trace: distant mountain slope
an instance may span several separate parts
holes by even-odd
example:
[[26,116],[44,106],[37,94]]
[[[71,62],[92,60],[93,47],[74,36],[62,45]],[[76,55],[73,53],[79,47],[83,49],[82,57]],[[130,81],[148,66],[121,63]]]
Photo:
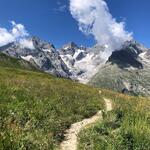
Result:
[[148,59],[149,55],[149,51],[136,42],[128,42],[127,44],[126,42],[122,49],[119,50],[112,53],[112,54],[109,58],[106,64],[103,65],[99,70],[97,74],[93,76],[89,84],[94,86],[99,87],[110,89],[121,92],[126,93],[138,95],[144,95],[149,96],[150,94],[150,60]]
[[4,53],[8,55],[28,61],[33,64],[36,64],[37,67],[43,71],[49,73],[53,74],[57,76],[69,78],[71,76],[71,72],[70,74],[69,70],[66,65],[61,58],[53,45],[40,39],[36,37],[32,37],[32,38],[22,40],[22,41],[11,43],[4,46],[0,47],[0,52]]
[[20,69],[33,70],[38,70],[36,67],[36,65],[34,65],[28,62],[21,59],[14,58],[9,56],[5,54],[0,52],[0,67],[4,67],[15,68],[16,70],[16,68]]

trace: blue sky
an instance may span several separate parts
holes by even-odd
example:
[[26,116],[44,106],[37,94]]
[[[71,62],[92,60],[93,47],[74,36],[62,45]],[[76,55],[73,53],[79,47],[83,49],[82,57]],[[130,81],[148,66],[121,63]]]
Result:
[[[13,20],[17,23],[23,24],[31,35],[35,35],[45,40],[49,41],[58,47],[59,47],[68,42],[73,41],[80,45],[90,46],[94,44],[95,42],[91,36],[86,36],[81,32],[80,32],[78,28],[78,24],[75,19],[73,19],[68,9],[69,4],[68,0],[58,0],[60,1],[54,0],[0,0],[0,27],[4,27],[9,29],[11,27],[9,21]],[[126,26],[127,31],[133,32],[135,39],[140,42],[144,44],[148,47],[150,47],[150,9],[149,11],[150,4],[150,0],[107,0],[108,5],[111,13],[118,21],[125,20]]]

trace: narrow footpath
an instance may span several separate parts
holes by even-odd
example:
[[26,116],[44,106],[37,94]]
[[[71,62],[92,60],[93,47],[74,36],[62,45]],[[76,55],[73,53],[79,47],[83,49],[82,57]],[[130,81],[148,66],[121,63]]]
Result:
[[[61,143],[60,148],[62,150],[77,150],[78,140],[78,135],[82,129],[83,129],[87,126],[95,123],[99,120],[103,120],[102,113],[101,109],[99,112],[90,118],[82,120],[81,122],[78,122],[71,125],[70,129],[67,130],[65,136],[65,140]],[[111,100],[110,100],[106,98],[104,98],[105,103],[106,107],[106,110],[107,112],[112,110],[112,105]]]

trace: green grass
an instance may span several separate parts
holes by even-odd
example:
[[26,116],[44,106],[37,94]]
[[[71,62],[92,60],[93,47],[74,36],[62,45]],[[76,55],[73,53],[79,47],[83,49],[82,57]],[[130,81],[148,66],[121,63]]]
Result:
[[13,58],[8,58],[7,62],[0,65],[0,150],[45,150],[54,149],[58,148],[59,143],[63,140],[64,136],[64,131],[73,123],[87,117],[91,116],[96,113],[99,109],[103,109],[104,106],[102,98],[98,93],[98,90],[85,85],[79,84],[69,80],[55,77],[48,74],[26,70],[22,70],[22,67],[18,61]]
[[111,99],[113,103],[114,110],[104,115],[104,120],[101,122],[99,122],[95,125],[81,132],[79,137],[80,141],[79,148],[81,150],[101,150],[99,149],[106,150],[150,150],[150,100],[145,98],[139,97],[133,97],[127,96],[120,94],[115,93],[105,90],[103,90],[103,96]]

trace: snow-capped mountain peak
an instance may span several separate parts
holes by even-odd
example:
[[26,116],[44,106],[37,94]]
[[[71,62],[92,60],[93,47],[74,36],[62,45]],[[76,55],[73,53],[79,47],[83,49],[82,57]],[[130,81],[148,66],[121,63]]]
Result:
[[143,46],[135,41],[129,41],[125,42],[121,49],[114,51],[108,59],[106,59],[105,54],[107,54],[107,47],[102,45],[95,45],[89,48],[82,47],[84,46],[79,46],[73,42],[66,44],[60,49],[56,49],[53,44],[48,42],[44,41],[37,37],[33,37],[31,38],[25,39],[15,42],[6,45],[2,47],[0,47],[0,51],[8,55],[26,60],[35,65],[43,71],[59,76],[73,79],[78,80],[83,83],[87,83],[105,64],[109,63],[116,64],[122,68],[137,68],[141,69],[145,66],[150,64],[150,50],[148,50]]
[[74,49],[78,48],[77,44],[74,43],[74,42],[70,42],[66,44],[61,48],[68,50],[69,49]]
[[63,48],[59,50],[60,56],[72,73],[75,78],[81,82],[84,83],[88,82],[91,77],[96,73],[99,67],[102,63],[104,63],[103,59],[100,57],[100,53],[104,51],[104,47],[103,46],[95,45],[94,47],[90,48],[86,48],[82,46],[80,47],[76,45],[78,44],[73,43],[69,43],[62,47]]

